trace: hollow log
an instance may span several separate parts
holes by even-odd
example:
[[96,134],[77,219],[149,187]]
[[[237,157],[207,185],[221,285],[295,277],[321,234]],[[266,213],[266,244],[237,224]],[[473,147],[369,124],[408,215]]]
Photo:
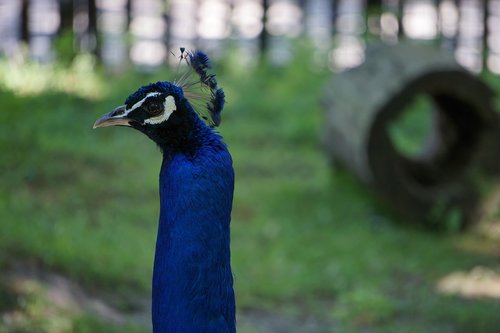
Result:
[[[494,92],[478,78],[460,67],[451,55],[430,46],[403,44],[393,46],[377,46],[367,50],[366,61],[360,67],[335,75],[325,94],[326,117],[324,137],[327,151],[332,160],[344,166],[380,194],[398,211],[405,214],[408,220],[440,227],[449,227],[450,223],[463,227],[475,219],[476,207],[481,190],[479,178],[499,171],[500,118],[494,107]],[[427,96],[433,101],[432,122],[422,152],[416,156],[406,156],[396,148],[389,134],[389,127],[418,96]]]

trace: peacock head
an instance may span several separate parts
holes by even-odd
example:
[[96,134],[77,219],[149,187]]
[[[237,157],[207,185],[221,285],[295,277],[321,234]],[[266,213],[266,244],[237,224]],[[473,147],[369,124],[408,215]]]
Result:
[[186,52],[182,49],[181,61],[185,60],[188,65],[188,70],[179,80],[172,82],[158,82],[147,85],[140,88],[126,99],[124,104],[104,115],[95,122],[94,128],[112,126],[125,126],[134,128],[144,133],[161,146],[163,140],[174,133],[189,128],[194,119],[200,117],[210,128],[220,125],[220,114],[224,106],[225,99],[223,90],[218,87],[215,75],[207,73],[211,67],[208,58],[202,51]]

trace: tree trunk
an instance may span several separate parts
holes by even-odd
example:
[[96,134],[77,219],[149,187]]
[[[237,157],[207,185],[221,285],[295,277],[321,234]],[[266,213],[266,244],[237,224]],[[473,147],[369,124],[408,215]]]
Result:
[[[403,43],[393,47],[381,46],[368,49],[365,63],[357,68],[337,75],[329,87],[325,98],[327,109],[325,143],[331,157],[345,166],[377,191],[383,194],[396,209],[419,222],[441,226],[460,220],[462,225],[472,221],[479,193],[477,185],[478,176],[499,170],[498,146],[500,141],[500,118],[494,109],[494,94],[482,81],[464,70],[457,64],[451,54],[444,53],[430,46],[412,46]],[[434,102],[433,122],[421,155],[408,157],[398,151],[388,134],[389,125],[402,114],[416,96],[427,96]]]

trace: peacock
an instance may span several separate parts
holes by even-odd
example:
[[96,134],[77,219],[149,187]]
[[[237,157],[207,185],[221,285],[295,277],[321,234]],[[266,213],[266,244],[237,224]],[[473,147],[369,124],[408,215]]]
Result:
[[230,259],[230,225],[234,185],[234,174],[231,155],[221,137],[214,129],[221,121],[220,115],[225,103],[224,92],[218,85],[214,74],[209,73],[211,66],[208,56],[201,51],[188,52],[181,48],[181,62],[188,64],[188,71],[175,82],[156,82],[142,87],[128,97],[123,105],[116,108],[96,121],[93,127],[128,126],[142,132],[157,144],[163,156],[159,178],[160,210],[152,284],[152,324],[154,333],[235,333],[235,300]]

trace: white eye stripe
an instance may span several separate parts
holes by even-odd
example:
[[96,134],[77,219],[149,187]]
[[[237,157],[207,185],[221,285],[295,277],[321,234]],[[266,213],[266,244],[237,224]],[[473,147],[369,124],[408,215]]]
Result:
[[161,95],[161,93],[157,92],[153,92],[149,93],[142,99],[136,103],[129,109],[125,112],[124,116],[126,116],[131,112],[141,106],[145,101],[147,99],[150,97]]
[[176,110],[176,107],[175,100],[173,96],[168,96],[165,98],[164,107],[164,111],[158,116],[147,119],[143,122],[150,124],[158,124],[163,122],[169,119],[170,115]]

